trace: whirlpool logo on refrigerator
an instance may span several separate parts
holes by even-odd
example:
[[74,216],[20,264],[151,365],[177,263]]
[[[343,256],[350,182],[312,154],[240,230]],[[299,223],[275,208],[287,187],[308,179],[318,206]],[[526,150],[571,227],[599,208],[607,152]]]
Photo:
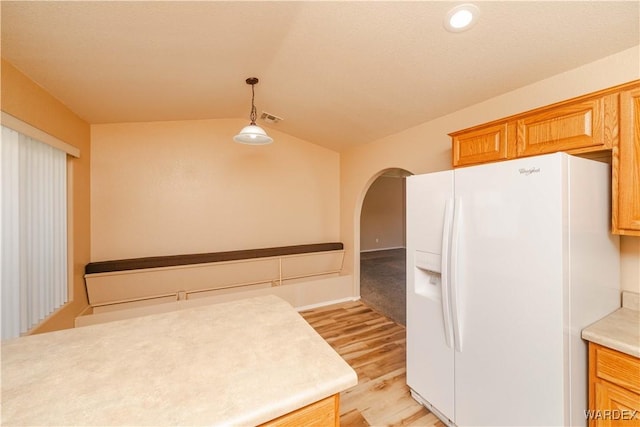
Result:
[[519,169],[519,173],[522,175],[528,176],[535,173],[540,173],[540,168],[530,167],[532,168],[521,168]]

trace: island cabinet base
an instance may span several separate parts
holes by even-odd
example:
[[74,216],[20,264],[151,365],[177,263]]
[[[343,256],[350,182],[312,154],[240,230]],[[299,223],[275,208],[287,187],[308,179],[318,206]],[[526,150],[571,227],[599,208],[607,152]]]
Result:
[[270,421],[261,425],[261,427],[296,427],[300,426],[311,427],[324,427],[333,426],[337,427],[340,425],[339,402],[339,393],[301,408]]
[[615,426],[628,427],[640,427],[640,359],[628,355],[606,347],[590,342],[589,347],[589,409],[585,415],[589,421],[589,427],[611,427]]

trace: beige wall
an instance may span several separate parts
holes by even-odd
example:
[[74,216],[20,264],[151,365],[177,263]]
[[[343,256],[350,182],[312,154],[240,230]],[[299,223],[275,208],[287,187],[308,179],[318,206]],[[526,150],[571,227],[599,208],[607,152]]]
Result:
[[[365,193],[376,177],[389,168],[402,168],[415,174],[451,169],[450,139],[447,134],[454,131],[616,85],[640,78],[640,46],[632,48],[581,67],[549,78],[387,137],[370,144],[362,145],[341,153],[341,235],[347,251],[345,258],[345,271],[354,273],[353,295],[359,295],[360,215]],[[639,238],[626,237],[622,239],[621,288],[640,291],[640,246],[636,243]]]
[[339,216],[339,154],[332,151],[271,129],[266,129],[276,142],[266,146],[250,146],[234,143],[232,138],[247,122],[239,119],[92,125],[91,257],[93,261],[151,256],[209,252],[334,241],[340,241]]
[[620,241],[621,259],[621,289],[636,292],[640,292],[640,237],[623,236]]
[[[339,154],[270,129],[277,143],[264,147],[250,147],[234,144],[230,139],[245,124],[244,120],[214,120],[125,124],[89,125],[8,63],[2,60],[2,110],[81,149],[81,157],[71,161],[73,172],[73,300],[42,324],[39,331],[71,327],[76,314],[87,306],[82,269],[88,261],[142,256],[213,251],[325,241],[343,241],[346,247],[345,274],[354,273],[353,295],[359,295],[360,214],[364,196],[371,183],[386,170],[400,168],[415,174],[450,169],[450,132],[639,78],[640,46],[439,118],[372,143],[357,147]],[[621,241],[622,288],[640,292],[640,238],[624,237]]]
[[43,131],[80,149],[80,159],[68,158],[72,172],[72,191],[70,195],[73,201],[73,207],[70,213],[72,220],[71,226],[73,234],[72,245],[73,280],[71,301],[34,329],[35,333],[73,327],[75,316],[87,306],[86,292],[84,284],[84,267],[90,258],[90,176],[89,171],[91,154],[90,149],[90,129],[88,124],[28,78],[9,63],[2,59],[1,80],[1,107],[3,111]]
[[404,247],[405,233],[404,223],[405,219],[405,193],[404,178],[381,176],[370,186],[363,202],[360,226],[361,230],[360,247],[361,251]]

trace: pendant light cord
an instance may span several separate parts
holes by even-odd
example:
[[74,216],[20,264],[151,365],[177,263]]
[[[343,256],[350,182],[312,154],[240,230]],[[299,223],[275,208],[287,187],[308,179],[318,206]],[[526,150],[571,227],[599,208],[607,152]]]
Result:
[[252,103],[251,101],[252,106],[250,114],[251,125],[256,125],[257,114],[255,104],[254,105],[255,93],[254,88],[255,84],[251,84],[252,92]]

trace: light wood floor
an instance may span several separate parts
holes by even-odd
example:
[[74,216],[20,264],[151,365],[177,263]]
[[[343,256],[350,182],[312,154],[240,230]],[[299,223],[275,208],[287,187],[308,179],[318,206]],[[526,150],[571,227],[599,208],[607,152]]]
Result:
[[373,310],[361,302],[357,301],[310,310],[300,313],[308,322],[343,358],[356,371],[359,380],[358,385],[342,393],[340,402],[341,426],[445,426],[435,416],[411,398],[406,383],[406,339],[405,328]]

